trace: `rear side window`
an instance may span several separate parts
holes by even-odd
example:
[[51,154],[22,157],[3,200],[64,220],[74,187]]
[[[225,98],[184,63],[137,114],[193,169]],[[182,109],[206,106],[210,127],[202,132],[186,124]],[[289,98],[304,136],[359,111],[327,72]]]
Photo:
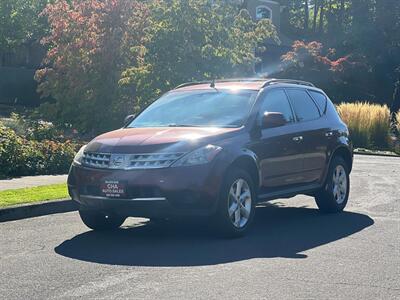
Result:
[[294,117],[291,108],[284,90],[280,89],[274,89],[270,91],[269,91],[263,101],[261,106],[261,110],[260,111],[261,115],[260,117],[266,112],[275,112],[282,113],[284,117],[288,123],[294,122]]
[[309,91],[309,92],[318,105],[321,111],[324,112],[325,112],[327,103],[327,98],[322,93],[310,90]]
[[319,111],[317,107],[312,99],[305,90],[297,89],[288,89],[287,92],[289,96],[291,102],[294,109],[295,114],[298,121],[308,121],[318,119],[320,116]]

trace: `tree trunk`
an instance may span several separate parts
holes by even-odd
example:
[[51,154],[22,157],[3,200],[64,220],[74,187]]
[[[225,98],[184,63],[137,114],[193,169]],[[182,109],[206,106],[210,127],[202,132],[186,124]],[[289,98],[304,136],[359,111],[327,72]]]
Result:
[[398,80],[395,84],[395,87],[393,95],[393,99],[392,104],[390,108],[392,114],[394,114],[400,111],[400,79],[399,77],[399,82]]
[[313,25],[313,33],[316,33],[316,29],[318,13],[319,8],[318,4],[319,6],[319,1],[317,0],[315,0],[314,7]]
[[340,3],[340,8],[338,24],[341,31],[343,32],[344,30],[343,21],[344,23],[344,16],[345,4],[345,0],[341,0]]
[[320,6],[319,24],[319,33],[321,34],[323,33],[324,23],[323,25],[324,20],[324,16],[325,12],[324,9],[324,5],[322,2]]
[[305,0],[304,3],[304,29],[305,33],[307,33],[309,28],[309,9],[308,4],[309,4],[308,0]]

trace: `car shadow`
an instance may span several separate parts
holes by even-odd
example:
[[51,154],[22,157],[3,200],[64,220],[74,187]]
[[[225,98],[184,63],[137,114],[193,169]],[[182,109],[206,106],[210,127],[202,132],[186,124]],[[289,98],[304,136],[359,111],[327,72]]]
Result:
[[271,258],[275,257],[298,258],[306,258],[307,255],[300,253],[307,250],[339,240],[371,226],[375,222],[368,216],[360,213],[346,212],[328,215],[321,214],[317,209],[282,207],[278,204],[258,207],[253,229],[246,236],[236,239],[223,239],[215,235],[212,226],[204,220],[179,221],[162,223],[143,222],[132,227],[127,227],[111,232],[100,232],[88,231],[65,241],[55,248],[55,252],[63,256],[84,261],[104,264],[138,266],[192,266],[211,265],[239,261],[254,258]]

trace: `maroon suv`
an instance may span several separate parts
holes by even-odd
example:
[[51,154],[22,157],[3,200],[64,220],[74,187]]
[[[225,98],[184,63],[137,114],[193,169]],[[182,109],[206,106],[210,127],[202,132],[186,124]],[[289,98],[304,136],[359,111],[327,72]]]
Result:
[[153,219],[171,218],[175,216],[200,216],[211,217],[226,235],[242,235],[249,227],[254,217],[256,204],[273,199],[292,197],[298,194],[313,195],[320,210],[327,212],[338,212],[343,210],[347,202],[350,188],[349,175],[352,168],[352,146],[347,128],[338,115],[334,106],[324,92],[307,82],[278,79],[242,79],[184,84],[165,94],[137,116],[128,120],[123,128],[101,135],[80,150],[73,161],[68,179],[69,194],[80,206],[79,212],[84,224],[95,230],[118,228],[128,216],[147,217]]

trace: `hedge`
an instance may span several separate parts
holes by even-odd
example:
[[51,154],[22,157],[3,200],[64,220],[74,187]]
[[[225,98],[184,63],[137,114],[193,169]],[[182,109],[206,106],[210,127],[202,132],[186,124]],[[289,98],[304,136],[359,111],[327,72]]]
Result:
[[53,141],[45,139],[40,141],[28,139],[24,136],[19,135],[12,129],[6,126],[0,122],[0,177],[20,176],[33,175],[62,174],[67,173],[74,156],[80,145],[69,141],[62,142],[58,141]]

